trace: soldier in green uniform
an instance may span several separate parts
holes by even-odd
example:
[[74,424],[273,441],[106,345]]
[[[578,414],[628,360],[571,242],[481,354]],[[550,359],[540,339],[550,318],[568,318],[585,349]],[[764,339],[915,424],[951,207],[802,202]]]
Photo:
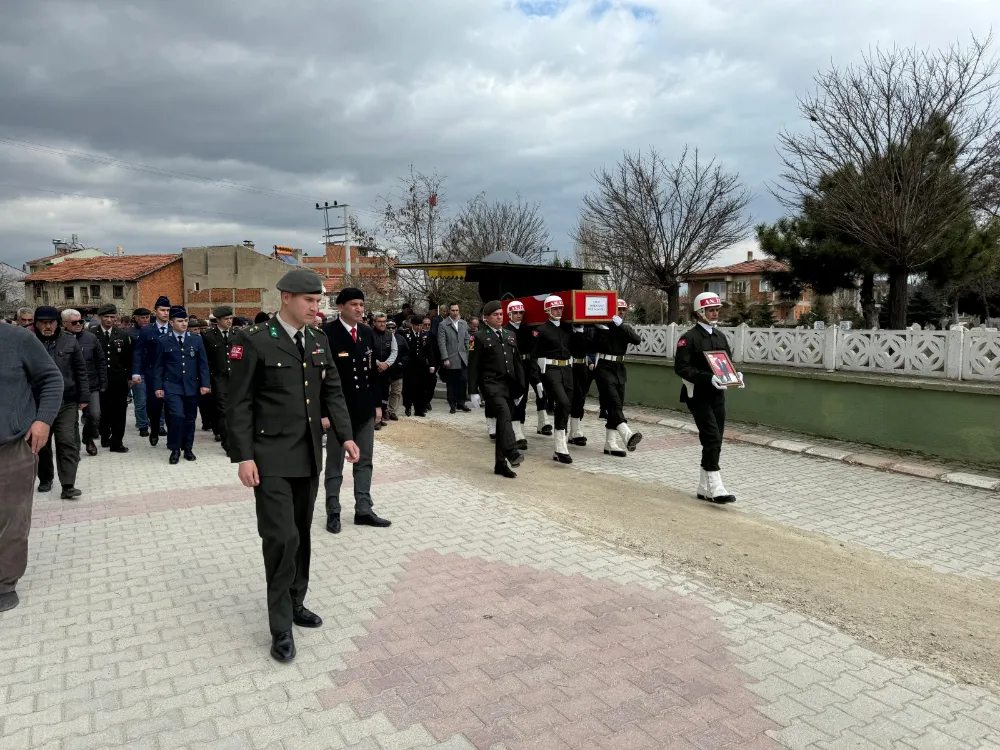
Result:
[[264,557],[272,657],[286,663],[296,656],[291,626],[320,627],[322,618],[304,607],[310,563],[310,531],[320,472],[323,466],[322,437],[324,429],[331,429],[351,464],[360,459],[341,385],[326,335],[312,326],[324,291],[322,279],[313,271],[295,268],[283,276],[276,285],[281,294],[281,308],[273,318],[238,332],[229,350],[230,378],[226,417],[230,461],[239,465],[238,474],[243,485],[254,489],[258,527]]
[[228,441],[224,415],[226,410],[231,364],[229,356],[234,337],[232,329],[233,311],[230,306],[219,306],[214,309],[213,316],[217,322],[215,327],[205,331],[202,335],[207,355],[211,379],[211,391],[209,395],[214,401],[216,418],[213,424],[216,440],[220,442],[224,451],[228,451]]

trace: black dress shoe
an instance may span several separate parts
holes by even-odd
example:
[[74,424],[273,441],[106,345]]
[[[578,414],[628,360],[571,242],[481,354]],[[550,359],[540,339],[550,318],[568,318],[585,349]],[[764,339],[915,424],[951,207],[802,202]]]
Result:
[[110,447],[111,443],[110,442],[110,438],[102,437],[101,440],[101,447],[106,448]]
[[573,463],[572,457],[568,454],[554,453],[553,460],[563,464],[569,464]]
[[110,452],[119,453],[125,453],[129,452],[129,449],[123,445],[114,446],[110,447]]
[[501,476],[512,479],[517,477],[516,471],[515,472],[505,464],[495,466],[494,473]]
[[271,656],[276,660],[283,663],[291,662],[294,659],[296,651],[292,631],[289,630],[278,634],[272,637],[272,645],[270,651]]
[[391,521],[381,518],[372,512],[367,514],[361,515],[356,514],[354,520],[354,525],[366,525],[376,527],[388,527],[391,525]]
[[139,433],[140,437],[147,437],[149,436],[149,432],[148,428],[144,428],[139,430]]
[[0,612],[6,611],[17,607],[19,603],[19,598],[16,591],[11,591],[0,594]]
[[186,449],[183,453],[185,460],[190,461],[195,461],[196,457],[194,453],[190,449]]
[[497,440],[496,439],[496,433],[490,433],[489,435],[489,439],[493,441]]
[[40,482],[38,488],[38,492],[46,493],[51,491],[52,486],[52,482]]
[[528,447],[528,441],[525,439],[516,441],[516,447],[521,450],[526,450]]
[[456,412],[456,408],[451,406],[449,414],[455,414]]
[[317,628],[321,626],[323,622],[321,617],[301,605],[293,607],[293,622],[302,627]]
[[567,441],[571,444],[576,445],[584,448],[587,444],[587,438],[582,436],[578,437],[572,438]]
[[411,408],[407,407],[405,410],[405,416],[410,417],[411,415]]
[[542,435],[549,436],[553,435],[553,430],[552,425],[545,425],[541,430],[537,430],[537,433]]
[[92,456],[96,456],[98,452],[98,449],[96,445],[93,441],[86,441],[86,451],[88,455]]
[[165,428],[160,428],[158,432],[159,436],[164,437],[168,436],[168,430],[164,427]]
[[471,408],[464,404],[463,404],[458,407],[458,409],[464,412],[471,412]]
[[201,430],[203,431],[207,431],[211,430],[211,427],[205,424],[202,424],[201,426]]
[[82,491],[70,485],[64,485],[60,497],[62,499],[76,499],[82,495]]
[[180,459],[180,450],[173,450],[170,454],[169,459],[169,463],[172,465],[178,464]]
[[326,528],[329,533],[338,534],[341,532],[341,523],[340,514],[328,515]]
[[415,413],[415,416],[420,417],[426,417],[426,412],[423,412],[419,411]]
[[214,437],[214,441],[217,442],[221,442],[222,440],[222,436],[219,434],[215,434]]
[[516,452],[513,457],[509,458],[508,460],[511,466],[516,468],[522,464],[524,460],[524,456]]
[[149,441],[150,445],[154,447],[158,444],[159,436],[155,433],[151,433],[149,436]]

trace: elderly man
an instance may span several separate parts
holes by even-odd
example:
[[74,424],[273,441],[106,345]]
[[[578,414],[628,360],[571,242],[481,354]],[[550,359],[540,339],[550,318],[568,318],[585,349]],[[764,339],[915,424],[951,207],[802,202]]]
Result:
[[101,406],[101,395],[107,386],[107,364],[105,354],[100,342],[94,333],[85,329],[81,313],[74,309],[65,309],[61,315],[64,330],[77,338],[87,367],[88,376],[89,402],[83,413],[83,439],[88,455],[95,456],[98,451],[94,440],[100,434]]
[[387,329],[388,320],[386,314],[378,311],[373,317],[373,333],[375,345],[373,354],[376,370],[376,384],[378,400],[382,413],[381,420],[375,423],[375,429],[378,430],[387,425],[390,384],[390,370],[398,356],[398,347],[395,335]]
[[24,307],[17,310],[17,325],[24,328],[28,328],[33,325],[34,319],[33,310],[30,308]]
[[471,411],[466,405],[469,353],[469,326],[460,316],[460,307],[456,302],[449,306],[449,318],[439,325],[437,343],[440,356],[442,373],[447,387],[447,400],[452,414],[457,410]]
[[0,401],[0,612],[15,608],[20,601],[14,587],[25,572],[32,509],[33,487],[40,449],[48,443],[51,427],[61,409],[63,378],[54,362],[32,332],[12,325],[0,325],[0,392],[5,395]]

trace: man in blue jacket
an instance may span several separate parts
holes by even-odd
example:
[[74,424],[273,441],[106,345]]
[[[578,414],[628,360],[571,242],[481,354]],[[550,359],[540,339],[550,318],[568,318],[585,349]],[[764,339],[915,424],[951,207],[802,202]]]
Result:
[[169,313],[171,309],[169,299],[164,296],[159,296],[154,307],[155,321],[140,329],[138,338],[134,346],[132,373],[132,383],[137,384],[145,384],[146,396],[146,410],[150,427],[149,441],[152,446],[156,446],[161,433],[159,427],[164,407],[163,400],[155,396],[155,389],[153,383],[153,372],[158,352],[158,340],[170,332]]
[[198,412],[199,396],[210,393],[210,376],[206,352],[201,337],[187,332],[188,318],[185,308],[173,305],[169,310],[171,332],[157,339],[157,355],[152,373],[155,398],[165,400],[167,411],[169,460],[170,464],[178,464],[182,448],[185,460],[194,461],[193,443]]

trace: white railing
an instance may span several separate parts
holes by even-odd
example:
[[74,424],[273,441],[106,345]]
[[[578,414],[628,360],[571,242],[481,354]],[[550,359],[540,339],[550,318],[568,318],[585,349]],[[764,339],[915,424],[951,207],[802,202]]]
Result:
[[[833,327],[822,330],[770,328],[752,328],[743,325],[736,327],[720,327],[732,349],[734,362],[860,372],[958,380],[974,380],[1000,383],[1000,333],[993,329],[967,329],[957,326],[947,331],[927,331],[916,329],[897,331],[871,330],[843,330]],[[631,354],[672,358],[679,338],[687,328],[671,325],[635,326],[642,338],[641,344],[629,348]]]

